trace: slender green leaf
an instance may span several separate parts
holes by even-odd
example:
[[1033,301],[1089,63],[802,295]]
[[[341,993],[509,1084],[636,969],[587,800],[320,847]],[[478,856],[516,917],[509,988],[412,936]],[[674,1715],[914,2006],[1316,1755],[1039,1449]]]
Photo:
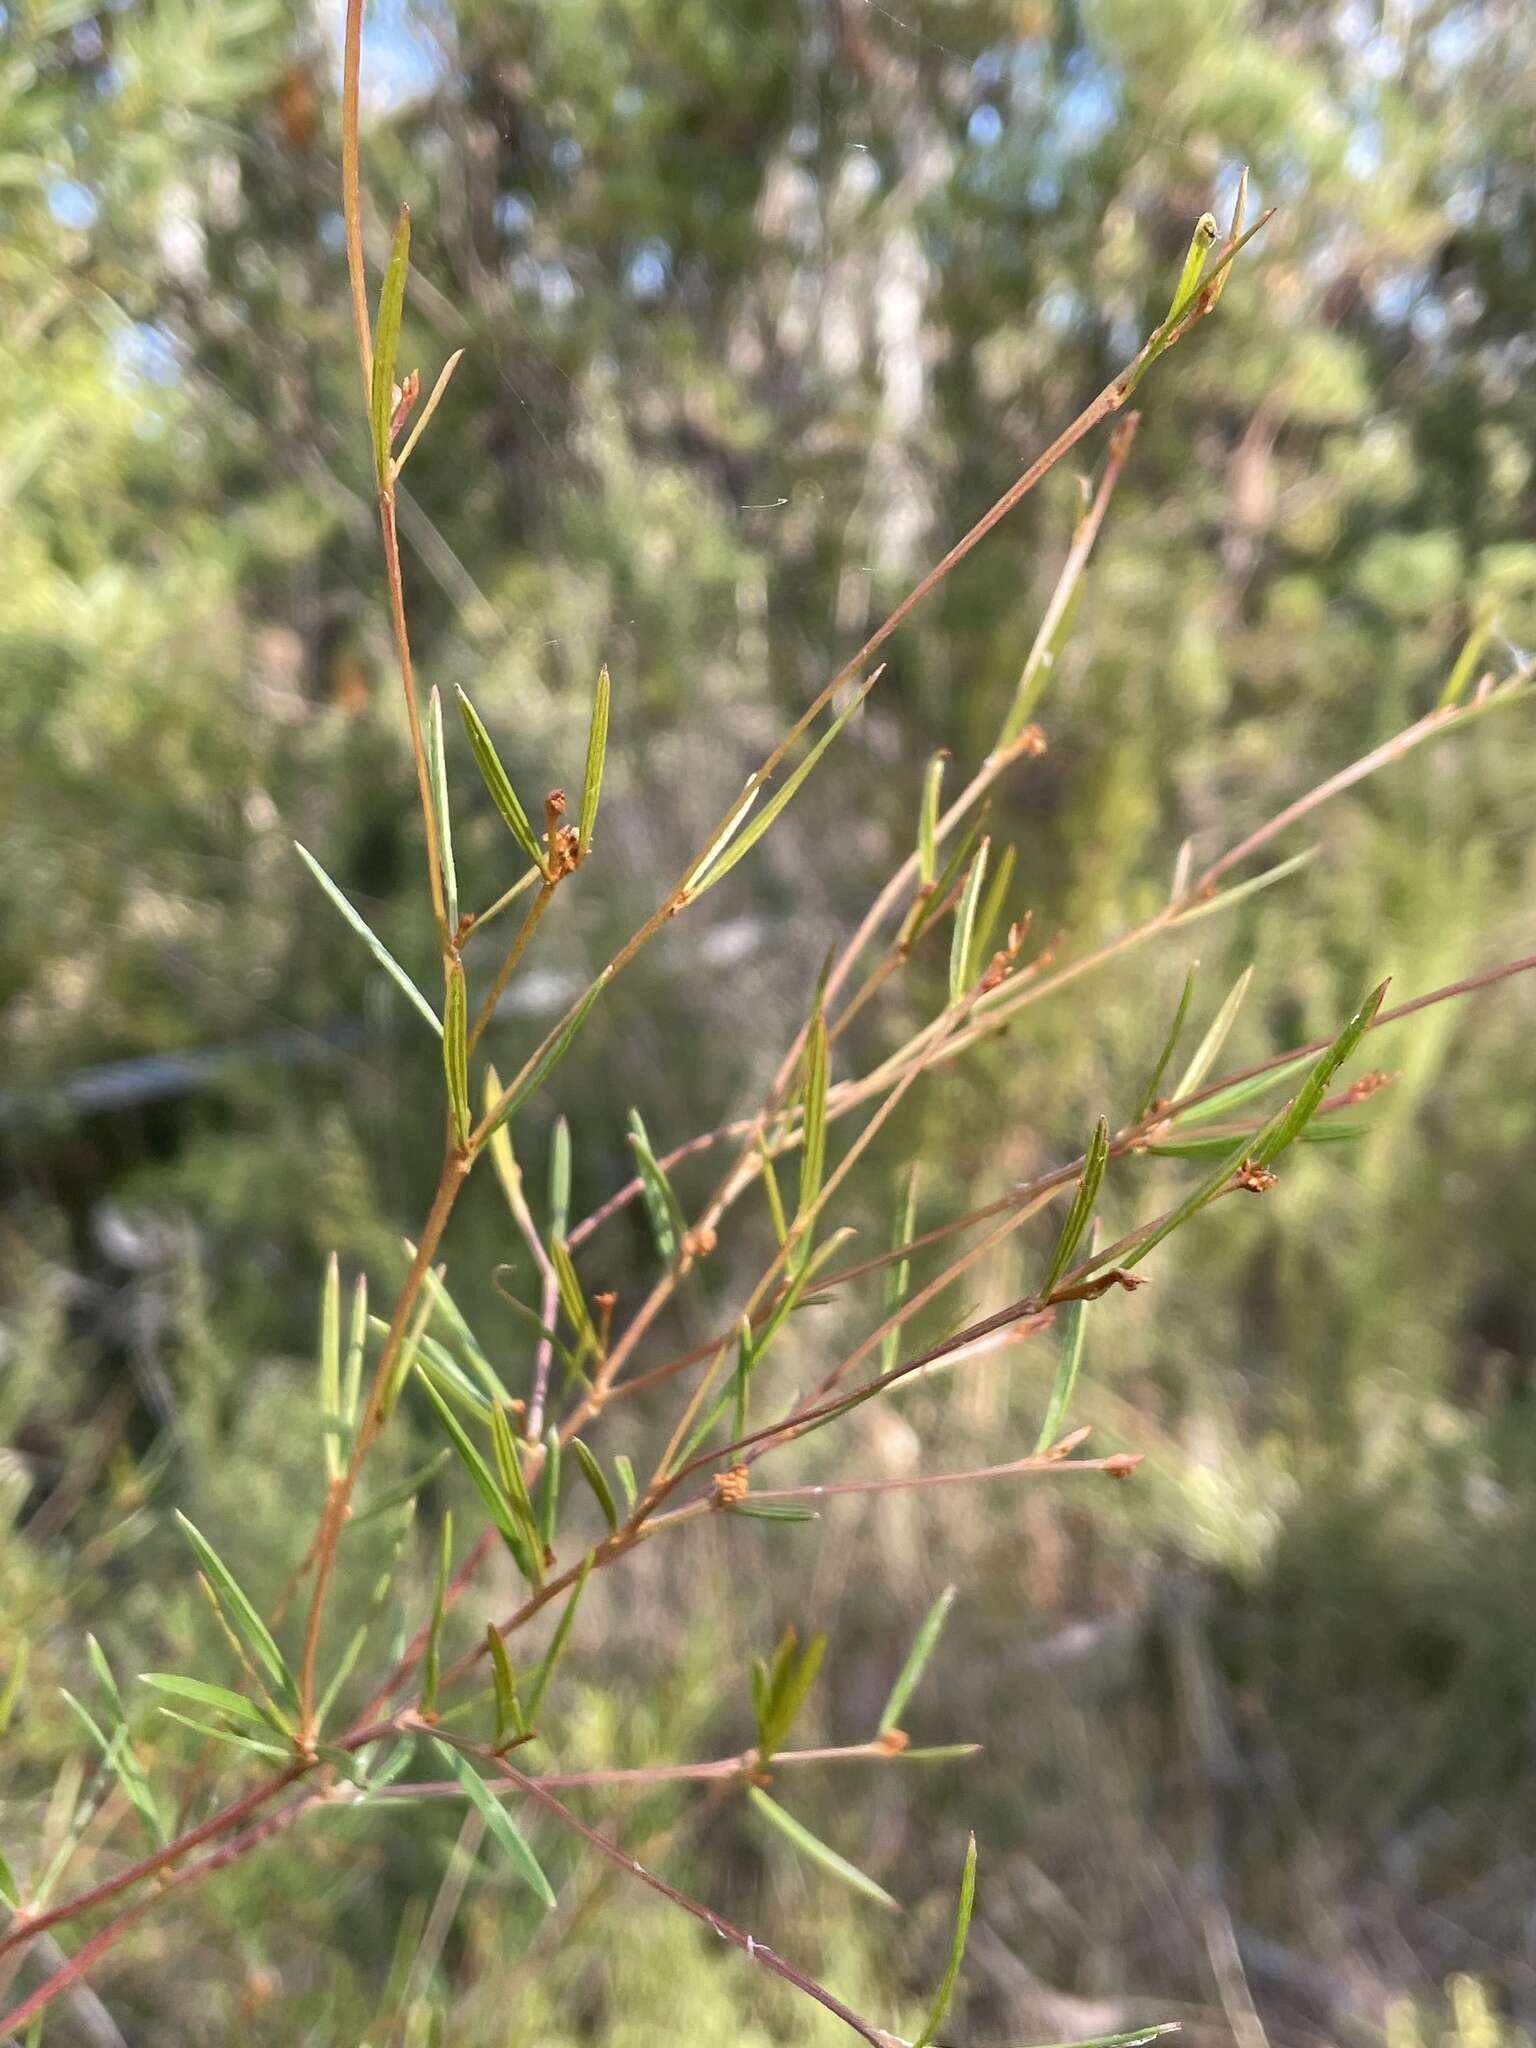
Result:
[[1062,652],[1073,630],[1086,586],[1083,563],[1054,627],[1043,643],[1037,640],[1023,668],[1009,713],[993,752],[1002,752],[1017,742],[1039,705],[1054,675]]
[[338,1478],[342,1468],[340,1437],[342,1425],[341,1405],[340,1274],[337,1254],[333,1251],[328,1258],[322,1292],[319,1343],[319,1382],[324,1458],[328,1479]]
[[523,1472],[520,1452],[513,1436],[508,1410],[498,1403],[492,1411],[492,1438],[496,1467],[508,1506],[525,1536],[534,1560],[538,1582],[542,1582],[542,1545],[539,1539],[538,1522]]
[[429,695],[428,754],[429,771],[447,920],[450,931],[457,930],[460,914],[447,783],[441,696],[439,690],[434,684]]
[[467,1470],[490,1515],[525,1577],[536,1583],[528,1555],[530,1531],[520,1526],[488,1466],[428,1377],[421,1375],[418,1380],[435,1409],[452,1446]]
[[1254,969],[1251,964],[1241,974],[1227,995],[1190,1061],[1171,1092],[1175,1101],[1195,1091],[1210,1071],[1235,1022],[1251,983]]
[[638,1489],[632,1461],[627,1454],[619,1453],[614,1456],[614,1468],[624,1494],[628,1510],[633,1511],[638,1498]]
[[736,1356],[731,1392],[733,1412],[731,1439],[736,1442],[746,1436],[748,1428],[750,1379],[754,1363],[753,1333],[750,1317],[743,1314],[738,1332]]
[[[1089,1303],[1082,1298],[1066,1304],[1059,1314],[1058,1327],[1061,1334],[1060,1352],[1046,1411],[1034,1449],[1037,1456],[1048,1450],[1062,1435],[1082,1356]],[[1089,1241],[1090,1252],[1097,1250],[1098,1228],[1096,1220]]]
[[441,1672],[441,1635],[446,1612],[448,1588],[452,1567],[452,1539],[453,1527],[451,1511],[444,1511],[432,1610],[423,1658],[423,1712],[429,1716],[435,1715]]
[[1084,1168],[1069,1212],[1059,1236],[1037,1298],[1041,1302],[1048,1301],[1068,1267],[1093,1214],[1102,1184],[1109,1154],[1108,1121],[1101,1116],[1088,1146]]
[[[767,1712],[760,1730],[760,1763],[764,1764],[786,1744],[823,1661],[827,1640],[824,1633],[816,1635],[798,1654],[794,1630],[786,1629],[778,1647],[770,1678]],[[766,1502],[757,1505],[770,1508],[786,1504]]]
[[460,712],[481,776],[500,814],[523,853],[547,879],[548,871],[544,853],[496,751],[487,729],[464,691],[456,686]]
[[643,1197],[660,1256],[669,1262],[687,1235],[686,1219],[667,1175],[657,1159],[638,1110],[631,1109],[629,1143],[635,1156],[641,1180]]
[[266,1761],[287,1764],[293,1761],[293,1750],[269,1742],[258,1740],[233,1729],[205,1723],[165,1706],[157,1709],[161,1716],[191,1731],[201,1738],[220,1742]]
[[11,1667],[4,1686],[0,1688],[0,1735],[4,1734],[8,1728],[21,1694],[30,1660],[31,1648],[30,1640],[23,1635],[13,1641]]
[[[507,1402],[512,1399],[504,1383],[486,1355],[468,1321],[439,1273],[429,1268],[424,1277],[424,1284],[436,1310],[450,1329],[466,1366],[480,1384],[489,1400]],[[408,1239],[402,1241],[408,1257],[414,1259],[417,1247]]]
[[1294,874],[1317,857],[1321,850],[1320,846],[1313,845],[1260,873],[1213,895],[1199,899],[1170,920],[1170,928],[1181,927],[1210,915],[1228,910],[1249,897],[1267,889]]
[[593,701],[580,812],[578,843],[578,857],[584,857],[591,847],[598,808],[608,740],[611,688],[609,671],[605,662],[601,668]]
[[1223,1119],[1233,1110],[1286,1083],[1309,1067],[1316,1054],[1303,1054],[1258,1074],[1250,1075],[1213,1094],[1187,1109],[1174,1111],[1175,1128]]
[[988,885],[977,914],[971,942],[965,986],[970,987],[979,979],[992,951],[992,940],[1002,917],[1011,888],[1016,862],[1016,851],[1011,845],[1006,848]]
[[587,1484],[597,1501],[611,1532],[616,1532],[619,1525],[618,1509],[611,1487],[596,1456],[579,1437],[571,1438],[569,1447]]
[[213,1708],[233,1720],[265,1729],[270,1723],[258,1705],[232,1690],[194,1678],[175,1674],[147,1672],[140,1674],[140,1681],[160,1692]]
[[1212,214],[1206,213],[1201,216],[1194,229],[1178,284],[1161,331],[1172,328],[1189,308],[1201,281],[1207,259],[1218,234],[1217,224]]
[[1052,2048],[1143,2048],[1154,2039],[1181,2030],[1182,2022],[1166,2022],[1149,2025],[1140,2029],[1065,2043],[1052,2044]]
[[792,1842],[802,1855],[859,1893],[891,1911],[901,1911],[899,1903],[871,1878],[823,1842],[758,1787],[748,1786],[748,1797],[756,1809]]
[[391,482],[391,423],[395,403],[394,384],[409,255],[410,219],[408,208],[401,207],[381,288],[374,339],[371,391],[371,416],[378,482],[381,491],[389,490]]
[[[897,1214],[892,1243],[893,1251],[910,1242],[914,1234],[919,1170],[914,1162],[908,1172],[903,1203]],[[910,1259],[902,1258],[888,1267],[884,1301],[885,1320],[889,1320],[905,1299],[910,1280]],[[900,1326],[888,1330],[881,1344],[881,1370],[886,1373],[894,1366],[901,1337]]]
[[802,1064],[803,1127],[799,1197],[796,1224],[802,1232],[795,1246],[794,1260],[797,1265],[809,1257],[813,1237],[808,1222],[821,1190],[825,1168],[829,1064],[828,1041],[824,1014],[819,1001],[808,1026]]
[[447,978],[444,1023],[443,1055],[446,1086],[456,1148],[462,1153],[467,1147],[470,1130],[466,1036],[467,1032],[467,992],[462,962],[454,958]]
[[747,854],[789,804],[824,753],[863,702],[879,675],[879,670],[861,686],[849,704],[797,766],[771,801],[724,845],[719,845],[705,858],[688,883],[688,895],[695,897],[718,882]]
[[955,1005],[971,987],[972,943],[980,892],[985,878],[990,841],[984,837],[979,845],[956,910],[952,935],[949,974],[949,1003]]
[[510,1815],[466,1757],[446,1743],[434,1739],[434,1745],[451,1767],[467,1795],[487,1823],[488,1830],[503,1850],[515,1871],[549,1909],[556,1905],[555,1896],[529,1845]]
[[20,1905],[20,1890],[11,1868],[4,1856],[0,1854],[0,1900],[15,1911]]
[[527,1719],[530,1725],[536,1724],[540,1706],[564,1650],[592,1567],[594,1554],[589,1551],[584,1558],[551,1640],[532,1682],[526,1708]]
[[443,1447],[398,1485],[354,1512],[349,1526],[356,1527],[378,1519],[407,1502],[414,1503],[423,1488],[432,1482],[451,1460],[453,1453]]
[[937,870],[937,827],[940,797],[946,765],[950,757],[947,750],[940,749],[931,756],[925,773],[920,810],[918,839],[920,883],[926,887],[934,882]]
[[363,941],[375,958],[426,1020],[437,1035],[442,1036],[442,1024],[424,996],[321,866],[302,844],[295,841],[296,851],[326,895],[352,929]]
[[549,1171],[550,1234],[563,1241],[567,1235],[572,1178],[572,1162],[569,1123],[563,1114],[555,1119],[552,1135]]
[[877,1725],[877,1732],[882,1736],[899,1727],[909,1697],[919,1682],[934,1651],[956,1597],[956,1588],[952,1585],[944,1589],[928,1611],[914,1639],[912,1646],[888,1697]]
[[612,974],[611,966],[605,968],[545,1040],[519,1079],[510,1084],[487,1114],[489,1121],[485,1128],[487,1138],[509,1119],[527,1098],[541,1087],[564,1057],[591,1008]]
[[596,1332],[588,1305],[568,1249],[561,1238],[552,1236],[549,1247],[550,1260],[556,1277],[561,1307],[583,1350],[596,1348]]
[[1258,1165],[1268,1167],[1300,1135],[1320,1107],[1335,1074],[1352,1055],[1374,1021],[1389,984],[1385,980],[1370,993],[1327,1051],[1322,1055],[1293,1102],[1279,1118],[1275,1130],[1263,1139],[1254,1156]]
[[[1235,240],[1243,234],[1249,184],[1249,166],[1243,165],[1235,201],[1229,239]],[[1230,272],[1230,265],[1218,269],[1212,281],[1210,301],[1213,308],[1218,304],[1226,287]]]
[[1140,1123],[1158,1099],[1158,1091],[1177,1045],[1189,1008],[1199,962],[1193,962],[1189,968],[1171,1026],[1156,1064],[1131,1119],[1132,1124]]
[[234,1627],[272,1679],[280,1695],[292,1706],[298,1707],[297,1685],[274,1639],[253,1604],[223,1562],[195,1525],[178,1510],[175,1516],[225,1608]]
[[368,1324],[368,1291],[366,1275],[360,1274],[355,1285],[349,1329],[348,1348],[342,1375],[340,1405],[341,1419],[349,1430],[355,1425],[360,1399],[362,1370]]
[[551,1425],[545,1434],[545,1460],[540,1482],[538,1526],[542,1549],[547,1553],[553,1551],[557,1531],[562,1459],[559,1430]]
[[818,1521],[820,1517],[817,1511],[789,1503],[752,1500],[748,1498],[732,1504],[726,1511],[731,1515],[751,1519],[801,1523]]
[[487,1623],[486,1638],[493,1674],[496,1718],[495,1727],[495,1745],[499,1750],[510,1738],[526,1736],[528,1730],[527,1721],[518,1696],[514,1675],[504,1638],[494,1624]]
[[911,2048],[929,2048],[945,2018],[964,1957],[974,1905],[977,1857],[975,1834],[970,1833],[960,1889],[955,1929],[950,1954],[941,1983],[928,2017]]

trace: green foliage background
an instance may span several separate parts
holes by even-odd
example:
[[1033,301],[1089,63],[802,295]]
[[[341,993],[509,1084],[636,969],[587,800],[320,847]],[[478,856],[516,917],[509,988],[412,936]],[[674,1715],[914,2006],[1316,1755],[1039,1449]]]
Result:
[[[381,8],[368,38],[368,248],[376,266],[399,198],[415,216],[403,361],[466,360],[411,469],[401,518],[421,674],[472,689],[526,789],[578,782],[592,676],[606,658],[616,683],[605,831],[496,1032],[504,1067],[655,902],[753,761],[844,655],[1161,318],[1193,217],[1228,210],[1240,164],[1278,212],[1209,323],[1147,380],[1142,431],[1043,716],[1050,743],[993,808],[1039,932],[1081,950],[1157,907],[1186,834],[1211,853],[1432,704],[1470,629],[1502,675],[1535,640],[1536,16],[1501,0],[1168,0],[824,0],[755,10],[717,0],[458,0]],[[10,0],[0,32],[0,1064],[1,1679],[30,1644],[0,1791],[0,1844],[19,1853],[78,1734],[56,1703],[96,1630],[122,1676],[211,1654],[169,1511],[182,1506],[270,1599],[305,1542],[321,1489],[309,1359],[321,1263],[334,1245],[386,1290],[436,1169],[436,1058],[292,857],[301,838],[413,969],[431,958],[408,757],[392,672],[336,214],[335,10],[256,0]],[[560,1700],[562,1756],[616,1763],[722,1754],[750,1738],[745,1666],[787,1620],[833,1636],[814,1712],[827,1740],[863,1736],[918,1617],[946,1582],[963,1591],[913,1728],[986,1746],[973,1765],[796,1781],[796,1810],[909,1903],[899,1931],[799,1868],[740,1811],[670,1795],[624,1813],[625,1836],[842,1991],[900,2025],[941,1968],[966,1828],[981,1834],[982,1897],[955,2040],[1056,2039],[1167,2017],[1274,2041],[1357,2038],[1461,1969],[1531,2016],[1533,1361],[1532,991],[1520,982],[1394,1032],[1367,1143],[1304,1160],[1263,1204],[1225,1205],[1158,1261],[1155,1288],[1097,1314],[1078,1406],[1100,1442],[1150,1454],[1131,1488],[891,1497],[803,1529],[735,1528],[594,1582]],[[1319,816],[1320,858],[1281,890],[1077,985],[917,1097],[853,1216],[883,1237],[895,1169],[922,1156],[924,1216],[944,1217],[1077,1150],[1100,1109],[1131,1107],[1196,949],[1205,1011],[1255,962],[1234,1059],[1329,1031],[1382,972],[1402,997],[1532,947],[1534,751],[1524,710],[1423,750]],[[472,1875],[433,1978],[401,1987],[460,1818],[435,1811],[407,1827],[338,1816],[147,1924],[98,1987],[129,2041],[270,2042],[479,2042],[822,2041],[837,2030],[549,1840],[565,1903],[545,1928],[489,1860]],[[967,770],[992,742],[1063,553],[1077,486],[1060,471],[902,634],[871,702],[764,850],[616,986],[518,1143],[535,1172],[556,1107],[571,1118],[579,1214],[628,1176],[627,1108],[666,1146],[742,1110],[803,1015],[821,958],[912,840],[923,761],[941,745]],[[806,1474],[1002,1458],[1033,1441],[1051,1358],[1035,1346],[816,1442]],[[454,1288],[520,1366],[488,1276],[513,1251],[492,1190],[472,1189],[449,1249]],[[583,1274],[633,1302],[652,1258],[638,1216],[608,1226]],[[942,963],[923,963],[867,1023],[862,1059],[898,1042],[931,1004]],[[459,869],[499,888],[502,827],[483,803],[459,818]],[[753,1269],[727,1245],[677,1325],[700,1334]],[[1165,1162],[1123,1177],[1110,1217],[1146,1214],[1176,1177]],[[389,1543],[377,1527],[349,1553],[339,1606],[362,1597]],[[1027,1287],[1040,1244],[989,1272],[980,1311]],[[434,1537],[409,1538],[406,1613],[421,1614]],[[421,1419],[381,1452],[397,1478],[422,1454]],[[840,1308],[797,1340],[806,1366],[842,1329]]]

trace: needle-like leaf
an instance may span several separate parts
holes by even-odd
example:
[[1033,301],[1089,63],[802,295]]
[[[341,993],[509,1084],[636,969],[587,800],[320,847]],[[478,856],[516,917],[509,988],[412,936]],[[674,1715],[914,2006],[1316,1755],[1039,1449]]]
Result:
[[437,1035],[442,1036],[442,1024],[422,993],[313,856],[302,844],[295,842],[296,850],[326,895],[348,924],[370,950],[378,962],[417,1009]]
[[883,1736],[899,1726],[908,1700],[921,1678],[932,1655],[956,1597],[956,1587],[946,1587],[927,1612],[883,1708],[876,1731]]
[[929,2048],[945,2018],[963,1960],[974,1906],[977,1857],[975,1834],[969,1834],[961,1884],[954,1935],[945,1973],[925,2024],[911,2048]]
[[899,1902],[874,1880],[822,1841],[757,1786],[748,1786],[748,1797],[758,1812],[787,1837],[802,1855],[856,1891],[891,1911],[901,1911]]
[[609,672],[606,663],[601,668],[595,692],[590,724],[578,833],[578,857],[585,857],[591,846],[598,809],[608,741],[611,689]]
[[409,256],[410,224],[409,208],[401,207],[381,287],[374,341],[370,410],[379,490],[388,491],[391,485],[391,462],[390,431],[394,407],[394,382]]
[[547,879],[548,870],[544,853],[482,720],[462,688],[456,688],[461,717],[483,780],[499,812],[522,852]]

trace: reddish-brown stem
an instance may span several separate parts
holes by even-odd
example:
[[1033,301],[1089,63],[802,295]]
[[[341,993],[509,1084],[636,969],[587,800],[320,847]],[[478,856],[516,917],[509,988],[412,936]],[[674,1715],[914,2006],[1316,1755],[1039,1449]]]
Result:
[[605,1857],[702,1923],[723,1940],[739,1948],[749,1958],[824,2007],[873,2048],[894,2048],[893,2037],[866,2021],[828,1989],[720,1915],[644,1867],[596,1829],[584,1822],[539,1782],[503,1760],[497,1767],[503,1777]]

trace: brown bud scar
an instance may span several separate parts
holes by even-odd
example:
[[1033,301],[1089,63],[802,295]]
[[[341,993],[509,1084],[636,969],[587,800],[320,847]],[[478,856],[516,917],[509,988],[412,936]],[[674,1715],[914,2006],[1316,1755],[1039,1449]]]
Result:
[[1253,1161],[1244,1161],[1235,1177],[1235,1185],[1245,1191],[1256,1194],[1263,1194],[1275,1185],[1278,1177],[1273,1171]]

